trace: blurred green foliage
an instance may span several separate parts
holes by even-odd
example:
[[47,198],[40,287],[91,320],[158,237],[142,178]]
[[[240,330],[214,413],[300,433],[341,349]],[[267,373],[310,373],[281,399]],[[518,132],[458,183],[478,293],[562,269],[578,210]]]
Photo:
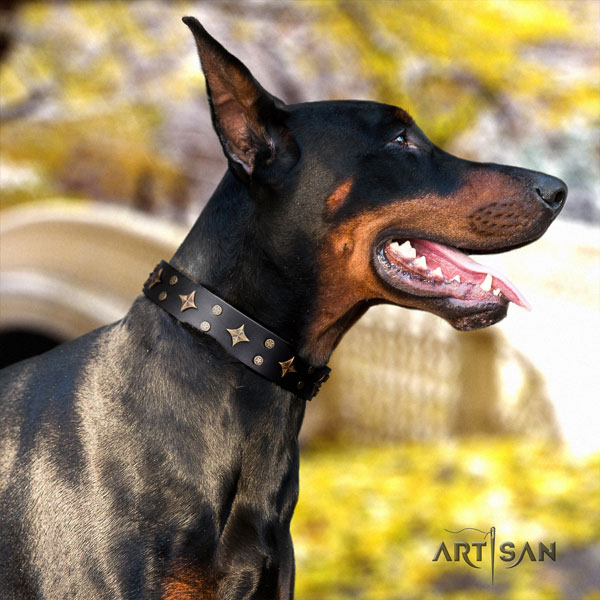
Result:
[[[597,43],[598,5],[596,1],[538,0],[446,0],[254,2],[91,2],[20,2],[12,17],[12,47],[0,66],[2,140],[0,157],[5,175],[14,168],[0,188],[3,204],[60,193],[128,203],[151,178],[155,205],[185,203],[192,178],[215,167],[215,154],[206,164],[206,147],[194,152],[177,146],[177,140],[165,144],[165,131],[171,115],[195,102],[204,87],[190,35],[179,20],[183,13],[199,14],[212,32],[219,23],[250,48],[261,49],[262,54],[241,56],[251,65],[276,52],[269,74],[276,88],[297,90],[294,100],[361,95],[408,108],[435,143],[444,145],[471,126],[488,110],[501,118],[515,141],[517,124],[534,118],[546,129],[561,127],[575,117],[578,127],[598,124],[600,72]],[[302,46],[294,47],[299,32]],[[208,146],[217,148],[216,137]]]
[[490,108],[504,110],[506,102],[535,105],[535,117],[551,126],[556,126],[577,114],[579,118],[597,120],[600,115],[600,66],[591,55],[589,63],[575,64],[569,80],[558,81],[555,69],[559,50],[597,48],[596,33],[590,23],[598,19],[598,4],[594,2],[560,2],[549,0],[476,1],[472,0],[405,0],[401,2],[350,2],[339,0],[321,5],[320,25],[323,31],[351,48],[360,74],[372,82],[376,99],[409,108],[419,123],[427,123],[428,135],[442,145],[470,125],[482,111]]
[[140,14],[134,6],[121,2],[69,2],[60,4],[39,2],[23,4],[16,14],[19,26],[12,50],[0,71],[0,89],[2,93],[2,139],[0,157],[6,167],[33,166],[34,176],[29,186],[3,186],[0,191],[3,204],[56,193],[128,202],[133,198],[141,182],[150,174],[166,198],[179,192],[183,186],[181,166],[157,144],[157,131],[164,119],[166,103],[184,98],[203,85],[203,77],[196,63],[192,72],[181,65],[188,49],[183,30],[165,22],[160,3]]
[[[519,600],[592,598],[594,575],[592,569],[600,554],[600,456],[577,462],[556,446],[510,440],[490,441],[475,439],[456,443],[418,444],[372,447],[326,447],[305,452],[301,464],[300,500],[292,524],[297,563],[297,596],[299,600],[338,600],[354,598],[369,600],[446,598],[451,600],[500,598]],[[509,571],[497,559],[495,584],[491,586],[489,561],[479,571],[460,563],[432,560],[442,540],[451,548],[454,540],[482,541],[483,535],[451,535],[445,531],[473,527],[488,531],[492,525],[497,529],[497,544],[510,539],[518,548],[528,540],[537,551],[537,542],[557,542],[557,562],[524,562]],[[572,558],[588,546],[588,562]]]

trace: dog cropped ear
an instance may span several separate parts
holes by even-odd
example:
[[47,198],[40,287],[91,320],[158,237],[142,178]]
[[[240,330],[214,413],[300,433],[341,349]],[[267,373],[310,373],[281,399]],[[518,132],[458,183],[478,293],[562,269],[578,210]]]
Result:
[[227,51],[224,47],[208,34],[198,20],[192,17],[183,17],[183,21],[191,30],[195,39],[202,68],[205,74],[207,90],[214,128],[219,136],[223,149],[232,169],[240,175],[251,175],[259,163],[268,164],[273,162],[276,154],[293,144],[289,133],[283,124],[283,103],[263,89],[243,63]]

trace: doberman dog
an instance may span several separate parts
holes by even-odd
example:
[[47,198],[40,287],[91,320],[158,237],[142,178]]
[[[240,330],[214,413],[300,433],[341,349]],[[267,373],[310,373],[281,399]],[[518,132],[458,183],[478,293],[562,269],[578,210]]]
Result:
[[[195,39],[205,76],[213,122],[229,165],[218,188],[171,261],[157,267],[123,320],[9,368],[2,373],[0,588],[1,598],[94,599],[281,599],[293,596],[294,562],[289,526],[298,495],[298,437],[307,401],[326,377],[325,364],[342,335],[372,305],[383,302],[434,312],[462,331],[488,326],[505,317],[509,302],[526,305],[525,299],[507,279],[467,256],[515,249],[539,238],[558,214],[568,193],[565,183],[551,176],[515,167],[469,162],[445,153],[428,140],[405,110],[368,101],[326,101],[287,105],[263,89],[246,67],[208,34],[196,19],[184,18]],[[280,345],[274,373],[259,371]],[[234,354],[259,339],[248,356]],[[195,322],[190,318],[204,307],[207,311]],[[232,321],[218,325],[228,311]]]

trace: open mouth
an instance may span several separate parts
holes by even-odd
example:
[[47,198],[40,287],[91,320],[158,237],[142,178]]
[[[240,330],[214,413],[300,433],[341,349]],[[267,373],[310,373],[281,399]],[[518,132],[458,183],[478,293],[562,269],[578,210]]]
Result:
[[418,296],[453,299],[465,307],[470,306],[474,308],[481,305],[506,305],[512,302],[528,310],[531,308],[524,296],[508,278],[493,268],[479,264],[462,251],[440,243],[421,239],[399,239],[395,238],[387,241],[380,247],[377,256],[381,272],[388,283],[397,289]]

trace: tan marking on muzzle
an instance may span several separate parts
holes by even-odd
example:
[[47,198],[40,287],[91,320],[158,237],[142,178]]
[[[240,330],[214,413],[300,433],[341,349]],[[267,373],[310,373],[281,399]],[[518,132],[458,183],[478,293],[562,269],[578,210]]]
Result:
[[[379,301],[427,310],[427,299],[415,296],[401,296],[381,281],[372,266],[372,258],[378,236],[385,230],[404,232],[407,238],[427,238],[457,247],[486,250],[509,246],[525,240],[539,225],[544,213],[524,183],[497,171],[491,171],[482,167],[466,174],[463,185],[451,195],[428,194],[418,198],[393,201],[384,206],[340,223],[329,231],[320,249],[320,282],[311,324],[302,348],[313,361],[327,360],[332,350],[348,328],[346,317],[356,310],[356,306],[367,301]],[[494,216],[499,218],[498,222],[493,221]]]

